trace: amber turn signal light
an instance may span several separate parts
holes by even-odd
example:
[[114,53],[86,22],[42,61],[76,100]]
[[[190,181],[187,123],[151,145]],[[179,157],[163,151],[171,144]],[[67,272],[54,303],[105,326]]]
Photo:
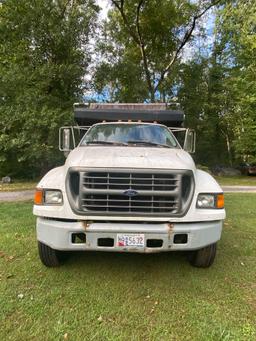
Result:
[[34,196],[34,204],[38,205],[42,205],[43,203],[43,190],[41,189],[36,189]]
[[218,209],[224,208],[224,194],[218,194],[217,197],[216,205]]

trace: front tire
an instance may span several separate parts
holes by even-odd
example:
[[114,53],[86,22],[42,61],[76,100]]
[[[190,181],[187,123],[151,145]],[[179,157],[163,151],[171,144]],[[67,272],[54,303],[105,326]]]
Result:
[[66,258],[67,254],[66,252],[53,249],[50,247],[38,241],[38,250],[40,259],[43,264],[48,267],[57,267],[61,265],[62,261]]
[[217,243],[214,243],[203,248],[195,251],[192,251],[190,254],[189,261],[192,266],[203,268],[207,268],[211,266],[213,264],[216,254],[217,247]]

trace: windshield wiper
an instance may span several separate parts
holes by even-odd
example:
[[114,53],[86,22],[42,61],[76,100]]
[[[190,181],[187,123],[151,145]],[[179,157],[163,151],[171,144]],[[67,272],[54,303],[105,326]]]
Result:
[[96,141],[90,141],[86,142],[87,145],[92,144],[98,144],[113,145],[119,145],[126,146],[129,144],[122,142],[106,141],[102,141],[98,140]]
[[133,141],[127,141],[128,144],[142,144],[154,146],[161,147],[170,148],[172,147],[165,144],[161,144],[148,141],[139,141],[133,140],[135,141],[131,140]]

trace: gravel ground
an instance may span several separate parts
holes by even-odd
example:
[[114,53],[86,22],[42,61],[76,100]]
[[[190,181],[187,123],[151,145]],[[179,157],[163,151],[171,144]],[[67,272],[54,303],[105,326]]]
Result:
[[15,201],[24,201],[33,199],[34,194],[34,190],[26,190],[22,191],[4,192],[0,192],[0,201],[10,202]]
[[222,186],[223,191],[226,193],[234,193],[232,192],[239,193],[251,193],[255,192],[256,194],[256,186]]

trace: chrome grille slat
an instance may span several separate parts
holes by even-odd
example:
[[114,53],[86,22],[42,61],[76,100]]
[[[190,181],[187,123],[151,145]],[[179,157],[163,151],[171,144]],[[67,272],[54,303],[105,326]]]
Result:
[[[147,202],[159,203],[163,202],[164,203],[176,203],[179,201],[172,201],[156,200],[133,200],[133,202],[142,202],[149,203]],[[113,202],[117,201],[122,202],[126,202],[126,204],[129,200],[130,199],[124,200],[126,199],[109,199],[107,198],[105,199],[109,201],[107,202],[112,202],[113,200]],[[82,199],[82,201],[104,201],[104,199],[94,199],[96,198],[89,199],[85,198],[87,199]]]
[[[156,181],[169,181],[176,182],[180,181],[178,179],[168,178],[154,178],[153,180]],[[99,177],[85,176],[82,178],[86,179],[91,180],[89,179],[97,180],[106,179],[106,177]],[[125,180],[130,181],[130,178],[128,177],[109,177],[110,180]],[[152,179],[153,178],[138,178],[132,177],[131,181],[132,180],[137,181],[142,181],[140,180],[147,181],[152,181]]]
[[[109,208],[127,208],[127,204],[126,206],[118,205],[108,205],[110,204],[105,205],[101,205],[97,204],[98,205],[81,205],[84,207],[92,207]],[[130,206],[130,207],[135,209],[138,208],[150,208],[151,210],[152,206],[138,205],[134,205],[136,206]],[[166,209],[166,206],[156,206],[158,207],[153,207],[156,209]],[[175,206],[170,207],[173,209],[177,209],[179,207]]]
[[[149,190],[141,190],[139,191],[140,195],[147,195],[151,194],[160,196],[170,196],[170,192],[174,195],[178,195],[178,190],[173,191],[161,191],[153,190],[155,191]],[[100,189],[90,188],[86,188],[84,191],[84,193],[89,194],[106,194],[106,190]],[[118,195],[123,193],[124,191],[124,189],[119,190],[117,189],[111,189],[107,190],[107,193],[113,195]]]
[[[133,186],[152,187],[164,187],[162,186],[169,187],[175,187],[178,185],[168,184],[164,184],[166,185],[160,184],[130,184],[132,183],[128,184]],[[126,186],[126,184],[124,183],[116,183],[106,182],[104,183],[93,183],[93,185],[103,185],[120,186]],[[92,185],[92,183],[88,182],[84,182],[83,185]]]

